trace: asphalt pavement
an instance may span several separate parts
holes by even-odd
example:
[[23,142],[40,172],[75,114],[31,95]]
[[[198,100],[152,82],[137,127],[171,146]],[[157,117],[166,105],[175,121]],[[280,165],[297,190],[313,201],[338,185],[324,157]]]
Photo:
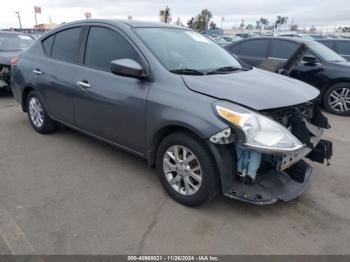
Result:
[[256,206],[220,197],[201,207],[190,208],[179,205],[166,195],[155,173],[144,160],[69,129],[62,129],[52,135],[41,135],[34,132],[20,106],[9,96],[1,95],[0,100],[0,254],[270,254],[350,254],[350,118],[328,115],[333,128],[327,132],[326,137],[334,142],[334,155],[330,167],[313,163],[316,175],[310,190],[298,199],[288,203],[279,203],[269,206]]

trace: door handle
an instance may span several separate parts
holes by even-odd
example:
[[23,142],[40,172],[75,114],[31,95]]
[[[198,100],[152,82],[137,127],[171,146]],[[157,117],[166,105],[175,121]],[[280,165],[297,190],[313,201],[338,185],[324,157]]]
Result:
[[40,69],[34,69],[32,72],[36,75],[42,75],[42,71],[41,73]]
[[85,80],[81,81],[78,81],[77,84],[79,87],[86,89],[91,87],[91,85]]

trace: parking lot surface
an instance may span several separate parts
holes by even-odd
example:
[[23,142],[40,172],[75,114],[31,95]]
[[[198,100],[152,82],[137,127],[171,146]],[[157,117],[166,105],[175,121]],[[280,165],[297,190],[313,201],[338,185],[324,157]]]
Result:
[[160,184],[154,170],[150,169],[144,160],[69,129],[63,129],[51,135],[41,135],[34,132],[25,115],[11,96],[5,95],[0,97],[0,254],[27,254],[31,253],[46,254],[350,254],[350,118],[328,115],[333,128],[325,136],[334,142],[334,156],[329,167],[312,163],[317,174],[309,191],[300,198],[289,203],[280,203],[270,206],[255,206],[220,197],[205,205],[197,208],[189,208],[179,205],[167,196]]

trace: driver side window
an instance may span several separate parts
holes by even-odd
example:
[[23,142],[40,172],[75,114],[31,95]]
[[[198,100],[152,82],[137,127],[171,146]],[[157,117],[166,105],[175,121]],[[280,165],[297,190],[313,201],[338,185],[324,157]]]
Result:
[[89,31],[86,47],[84,62],[85,65],[95,68],[107,71],[110,71],[110,65],[111,61],[119,59],[130,59],[134,60],[139,63],[141,63],[141,60],[138,54],[126,39],[120,34],[111,29],[99,27],[91,27]]

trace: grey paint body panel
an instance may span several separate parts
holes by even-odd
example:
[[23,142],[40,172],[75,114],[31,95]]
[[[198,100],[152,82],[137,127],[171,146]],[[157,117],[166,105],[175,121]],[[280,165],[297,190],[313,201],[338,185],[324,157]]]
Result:
[[299,104],[314,99],[319,95],[319,91],[315,88],[300,81],[296,80],[280,75],[267,72],[266,71],[254,68],[253,70],[223,75],[199,76],[184,76],[184,79],[188,87],[194,91],[212,96],[220,99],[227,100],[258,110],[277,108]]
[[[45,34],[26,51],[21,54],[20,61],[13,69],[14,83],[12,87],[15,98],[24,106],[23,95],[27,88],[35,89],[42,99],[46,109],[51,117],[82,132],[93,136],[111,144],[128,150],[146,158],[150,164],[154,164],[155,145],[157,136],[163,129],[175,127],[182,128],[190,131],[205,141],[217,164],[223,192],[227,192],[232,187],[233,150],[209,143],[208,138],[214,134],[228,127],[228,124],[217,117],[213,110],[212,104],[219,99],[228,100],[258,110],[292,105],[308,101],[318,96],[318,91],[310,86],[297,81],[255,69],[247,72],[237,72],[225,75],[197,76],[182,76],[168,72],[138,38],[134,32],[132,27],[175,27],[166,25],[128,21],[86,20],[78,22],[65,24]],[[96,25],[111,28],[124,36],[144,60],[143,66],[148,75],[148,80],[141,80],[115,75],[109,72],[86,67],[79,62],[75,64],[63,62],[47,57],[44,53],[41,45],[41,41],[52,34],[68,28],[89,25]],[[77,81],[87,80],[91,86],[87,89],[83,89],[77,85]],[[40,69],[41,75],[32,74],[34,69]]]

